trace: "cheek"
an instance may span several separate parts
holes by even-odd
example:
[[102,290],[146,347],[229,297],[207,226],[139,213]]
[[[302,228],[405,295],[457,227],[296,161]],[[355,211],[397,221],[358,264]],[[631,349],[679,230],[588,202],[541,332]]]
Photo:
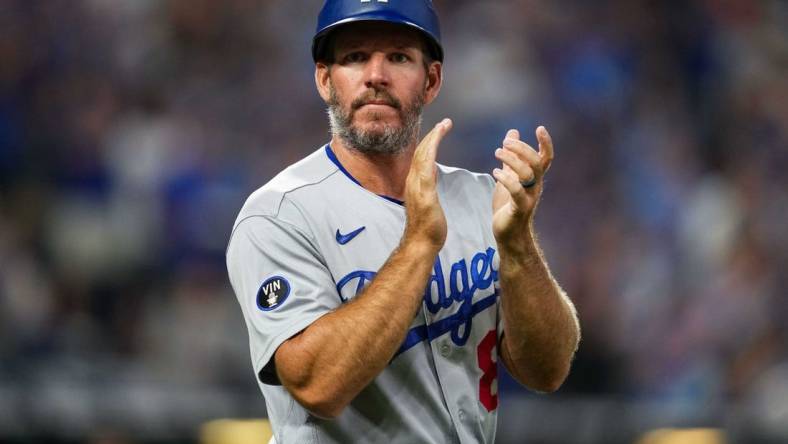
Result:
[[402,85],[398,92],[401,98],[409,98],[417,95],[421,95],[425,93],[428,86],[428,80],[422,71],[420,76],[416,73],[410,72],[409,76],[405,76],[399,84]]
[[333,96],[337,103],[343,107],[349,107],[355,98],[356,97],[353,93],[353,91],[346,82],[337,82],[333,83],[331,89]]

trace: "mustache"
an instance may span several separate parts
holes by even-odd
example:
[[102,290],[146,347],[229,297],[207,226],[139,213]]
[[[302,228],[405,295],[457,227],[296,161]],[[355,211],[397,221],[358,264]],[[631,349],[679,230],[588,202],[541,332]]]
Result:
[[402,110],[402,105],[400,101],[384,90],[374,90],[364,94],[352,102],[351,107],[354,111],[374,101],[383,101],[385,105],[390,106],[398,110]]

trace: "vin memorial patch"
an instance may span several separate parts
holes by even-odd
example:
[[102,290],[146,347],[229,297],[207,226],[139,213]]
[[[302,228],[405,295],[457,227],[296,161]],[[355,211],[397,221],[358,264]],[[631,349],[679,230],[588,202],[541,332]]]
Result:
[[277,275],[266,280],[261,286],[257,294],[257,304],[258,308],[264,311],[270,311],[276,309],[284,303],[290,292],[290,287],[289,282],[284,278]]

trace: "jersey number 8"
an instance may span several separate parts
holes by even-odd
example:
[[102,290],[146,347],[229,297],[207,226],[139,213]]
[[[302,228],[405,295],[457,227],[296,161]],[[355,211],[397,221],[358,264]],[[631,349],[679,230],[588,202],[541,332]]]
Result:
[[495,410],[498,405],[497,383],[495,389],[495,393],[493,393],[493,385],[496,381],[497,377],[497,368],[496,361],[493,360],[493,350],[497,344],[497,334],[496,330],[490,330],[477,347],[477,358],[479,367],[483,373],[479,382],[479,399],[488,412]]

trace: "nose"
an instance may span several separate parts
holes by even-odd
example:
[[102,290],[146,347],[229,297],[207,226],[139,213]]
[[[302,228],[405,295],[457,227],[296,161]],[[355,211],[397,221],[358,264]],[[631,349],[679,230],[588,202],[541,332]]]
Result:
[[390,80],[388,71],[387,60],[385,54],[381,52],[374,52],[367,62],[365,72],[365,87],[378,89],[377,88],[390,86],[389,85]]

